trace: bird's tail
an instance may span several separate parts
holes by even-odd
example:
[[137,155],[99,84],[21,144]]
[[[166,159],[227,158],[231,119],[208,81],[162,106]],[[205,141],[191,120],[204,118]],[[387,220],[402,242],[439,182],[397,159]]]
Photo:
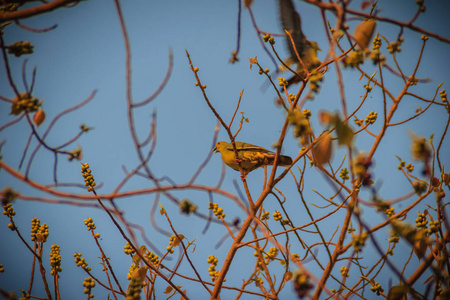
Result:
[[[288,166],[292,165],[292,161],[291,157],[282,155],[280,155],[278,159],[278,165],[281,166]],[[269,157],[269,165],[272,165],[274,161],[275,157],[275,155],[273,155]]]

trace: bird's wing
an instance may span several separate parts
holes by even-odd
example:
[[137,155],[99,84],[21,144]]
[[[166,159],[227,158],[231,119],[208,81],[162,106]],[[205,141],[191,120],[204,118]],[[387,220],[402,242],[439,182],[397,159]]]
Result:
[[[279,0],[280,8],[280,18],[282,25],[283,29],[289,31],[293,39],[298,54],[302,57],[305,50],[309,47],[309,42],[306,38],[302,31],[300,15],[296,11],[292,2],[292,0]],[[286,39],[290,54],[292,59],[297,62],[298,61],[297,56],[290,40],[288,36]]]
[[[249,152],[269,153],[274,153],[266,149],[252,144],[241,142],[235,142],[238,153]],[[230,143],[227,148],[228,151],[233,151],[233,148],[231,143]]]

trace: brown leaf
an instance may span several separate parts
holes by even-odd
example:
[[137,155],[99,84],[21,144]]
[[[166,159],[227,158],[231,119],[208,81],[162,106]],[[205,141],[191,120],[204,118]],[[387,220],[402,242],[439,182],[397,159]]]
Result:
[[426,235],[424,230],[419,230],[415,235],[415,239],[413,247],[413,250],[416,255],[419,259],[422,259],[424,256],[427,250],[428,244]]
[[37,126],[39,126],[44,122],[45,118],[45,112],[41,109],[39,109],[34,115],[34,121]]
[[285,280],[288,281],[292,279],[293,277],[293,273],[291,271],[287,271],[289,272],[286,272],[284,276],[285,276]]
[[321,123],[325,125],[329,125],[333,123],[334,123],[335,115],[327,111],[320,111],[319,114],[319,119]]
[[175,239],[172,244],[172,247],[176,247],[180,244],[181,240],[185,238],[184,235],[180,234],[178,234],[178,235]]
[[363,1],[361,4],[361,9],[364,10],[368,7],[372,5],[372,1]]
[[332,141],[331,136],[329,132],[327,132],[322,135],[319,140],[315,145],[312,150],[313,155],[315,163],[322,165],[329,162],[332,154]]
[[403,299],[404,296],[406,296],[408,288],[406,288],[408,287],[403,285],[399,285],[397,286],[393,286],[389,291],[387,297],[388,300],[399,300]]
[[354,38],[356,42],[361,49],[366,49],[371,41],[372,37],[373,34],[375,29],[376,23],[373,19],[367,19],[360,23],[355,29],[354,34]]
[[170,294],[172,292],[173,288],[173,287],[169,285],[170,286],[167,286],[164,292],[164,294]]
[[354,134],[351,128],[346,124],[342,122],[338,116],[336,116],[336,124],[335,122],[337,136],[338,138],[339,145],[345,145],[349,146],[352,142]]

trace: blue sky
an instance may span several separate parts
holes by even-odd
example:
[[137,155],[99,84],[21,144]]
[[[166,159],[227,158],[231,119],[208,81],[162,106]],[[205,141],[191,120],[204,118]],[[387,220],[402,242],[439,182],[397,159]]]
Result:
[[[189,51],[210,100],[227,123],[231,119],[240,91],[244,90],[240,110],[249,119],[236,139],[269,148],[278,138],[286,114],[274,104],[275,91],[260,89],[266,82],[255,68],[250,69],[248,58],[257,56],[261,65],[274,70],[274,65],[261,47],[247,11],[242,11],[240,62],[232,65],[228,61],[236,44],[237,1],[145,1],[121,2],[132,49],[132,93],[135,101],[146,99],[159,85],[167,70],[169,50],[173,51],[174,61],[173,73],[165,89],[153,102],[137,111],[135,115],[139,136],[144,139],[149,129],[153,112],[157,113],[157,146],[150,162],[151,169],[158,177],[167,176],[177,183],[186,183],[210,152],[217,120],[206,105],[189,66],[185,51]],[[28,39],[34,46],[34,53],[28,57],[27,77],[30,81],[32,67],[38,67],[34,95],[42,100],[47,119],[40,129],[41,134],[58,113],[86,99],[93,91],[97,91],[93,100],[83,108],[61,119],[46,140],[52,145],[59,145],[77,134],[81,123],[95,128],[72,145],[69,151],[80,145],[83,149],[83,162],[89,162],[97,182],[102,183],[101,194],[111,192],[124,177],[123,166],[128,170],[135,168],[138,161],[130,136],[126,112],[125,53],[118,19],[112,1],[87,1],[69,9],[60,9],[52,13],[23,21],[28,27],[43,28],[58,24],[56,29],[46,33],[31,33],[12,25],[5,29],[5,44]],[[63,299],[79,299],[82,295],[82,281],[85,275],[73,262],[72,253],[80,251],[100,278],[101,267],[97,265],[99,253],[83,222],[86,217],[93,217],[101,237],[101,243],[122,283],[126,287],[126,276],[131,260],[122,253],[125,242],[103,211],[89,207],[47,204],[33,201],[17,201],[12,204],[17,212],[15,219],[23,235],[28,237],[31,219],[35,216],[51,227],[46,249],[48,258],[50,245],[59,244],[62,250],[62,272],[60,280]],[[411,191],[410,185],[397,169],[397,155],[410,163],[410,132],[427,137],[434,133],[436,140],[441,137],[447,116],[443,108],[436,107],[404,126],[393,127],[389,130],[374,158],[374,180],[382,198],[392,199]],[[205,222],[195,217],[186,217],[164,196],[158,200],[164,205],[175,227],[191,241],[196,238],[196,251],[190,255],[204,278],[208,279],[206,258],[210,253],[219,257],[219,269],[232,240],[228,238],[219,249],[214,246],[227,233],[223,226],[212,225],[207,234],[202,234]],[[7,228],[8,220],[4,216],[0,220],[0,261],[7,271],[0,275],[0,288],[8,290],[27,289],[30,275],[31,255],[13,232]],[[430,83],[419,85],[410,89],[422,97],[431,98],[439,83],[448,82],[450,65],[448,44],[429,38],[417,77],[433,79]],[[118,204],[129,221],[143,226],[149,238],[163,251],[168,243],[168,238],[156,232],[150,223],[149,216],[155,197],[154,193],[118,200]],[[318,111],[340,112],[335,67],[325,74],[320,93],[304,106],[312,111],[312,123],[317,136],[324,128],[318,121]],[[1,150],[4,161],[16,169],[30,132],[26,122],[22,122],[0,132],[0,139],[7,141]],[[323,59],[328,47],[319,10],[303,2],[295,2],[302,19],[304,33],[311,40],[317,41],[322,50],[318,58]],[[449,4],[427,3],[427,12],[419,17],[417,25],[446,36],[449,23],[446,14]],[[260,29],[271,32],[280,32],[276,1],[255,1],[253,11]],[[331,197],[333,191],[318,171],[307,166],[305,182],[307,202],[322,206],[326,204],[313,190]],[[409,75],[418,57],[421,43],[420,34],[405,29],[405,41],[397,60]],[[53,155],[40,149],[31,167],[30,178],[44,185],[52,183]],[[350,112],[358,106],[366,84],[355,70],[348,69],[344,71],[345,91]],[[244,250],[239,253],[227,279],[227,284],[238,286],[254,267],[253,250]],[[288,198],[287,207],[298,225],[309,219],[301,204],[290,177],[286,177],[278,186]],[[416,8],[412,1],[379,1],[380,15],[407,21]],[[60,157],[58,165],[58,181],[82,183],[79,163]],[[222,163],[219,155],[214,155],[197,180],[198,184],[215,186],[219,180]],[[0,175],[1,187],[10,186],[29,196],[49,196],[33,189],[1,170]],[[357,116],[362,120],[372,109],[382,115],[382,94],[375,88]],[[180,199],[187,198],[196,203],[202,213],[207,213],[208,196],[204,193],[191,190],[173,192]],[[412,116],[417,108],[425,105],[412,97],[404,99],[395,118],[399,121]],[[235,217],[245,218],[245,214],[228,199],[218,196],[213,199],[223,207],[229,220]],[[256,198],[262,188],[263,174],[262,168],[247,176],[250,189]],[[238,172],[227,169],[223,189],[237,194],[233,181],[242,187]],[[301,149],[290,131],[285,138],[283,153],[295,157]],[[21,69],[24,58],[10,57],[11,70],[16,83],[22,91]],[[342,220],[342,213],[319,225],[328,239]],[[191,299],[206,297],[204,290],[181,279],[177,284],[187,289]],[[0,68],[0,95],[12,98],[14,94],[7,82],[3,64]],[[376,29],[391,42],[398,34],[399,28],[381,23]],[[367,135],[358,135],[355,146],[359,151],[369,151],[374,139]],[[125,186],[124,191],[152,187],[147,179],[135,178]],[[368,207],[363,207],[363,218],[373,225],[384,219]],[[0,125],[12,120],[8,103],[0,101]],[[400,91],[399,80],[385,71],[387,87],[396,94]],[[449,140],[445,139],[441,152],[442,162],[448,166]],[[279,206],[274,197],[266,199],[265,209],[272,213]],[[279,37],[275,45],[284,58],[287,53],[283,39]],[[338,166],[344,155],[343,150],[335,152],[333,166]],[[94,291],[95,297],[106,298],[106,291],[97,285]],[[310,244],[318,241],[317,235],[305,234],[305,240]],[[73,188],[60,188],[64,191],[88,195],[84,190]],[[325,214],[324,209],[310,207],[316,218]],[[168,228],[164,218],[156,214],[155,219],[161,227]],[[287,285],[280,298],[293,296],[291,287]],[[363,68],[372,75],[376,68],[367,61]],[[225,131],[221,128],[218,140],[228,140]],[[376,133],[382,128],[379,121],[371,129]],[[414,209],[407,217],[413,222],[417,215]],[[193,274],[185,262],[180,270]],[[162,282],[158,292],[161,298],[166,283]],[[352,29],[360,21],[356,19],[348,23]],[[35,280],[36,295],[40,288],[40,280]],[[306,264],[313,271],[318,271],[316,264]],[[387,244],[387,234],[378,238]],[[282,230],[272,219],[274,230]],[[223,292],[230,297],[236,296],[234,292]],[[415,169],[418,175],[421,166],[418,162]],[[423,202],[416,210],[427,208]],[[370,194],[362,192],[361,196],[367,199]],[[398,210],[408,204],[400,202]],[[388,286],[388,273],[383,283]],[[33,140],[31,149],[37,145]]]

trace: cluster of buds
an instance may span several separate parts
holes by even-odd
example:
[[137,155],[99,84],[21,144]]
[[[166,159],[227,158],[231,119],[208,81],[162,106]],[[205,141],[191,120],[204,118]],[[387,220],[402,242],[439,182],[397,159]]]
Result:
[[375,51],[379,50],[382,44],[382,41],[380,37],[379,38],[379,34],[377,34],[377,35],[374,39],[373,41],[372,50]]
[[387,48],[389,52],[393,54],[401,51],[401,45],[403,42],[403,38],[404,37],[400,36],[397,41],[389,43],[386,48]]
[[425,0],[417,0],[415,1],[416,3],[419,7],[419,11],[421,12],[425,12],[426,10],[425,4]]
[[[370,58],[375,66],[379,64],[384,65],[386,60],[386,58],[385,56],[381,54],[380,50],[382,43],[382,41],[378,33],[377,35],[373,41],[372,50],[370,54]],[[371,87],[370,86],[370,90],[365,86],[369,93],[371,89]]]
[[87,226],[87,230],[90,231],[96,229],[95,223],[94,223],[92,218],[87,218],[84,220],[84,224]]
[[371,179],[371,175],[368,171],[368,170],[372,163],[370,158],[365,155],[365,154],[361,152],[353,159],[353,167],[355,171],[355,174],[359,176],[361,179],[361,184],[365,186],[370,185],[373,183]]
[[144,256],[147,260],[155,265],[158,265],[159,263],[159,256],[153,253],[154,252],[147,251]]
[[259,75],[268,74],[270,70],[267,68],[264,69],[264,71],[261,67],[259,70]]
[[313,287],[311,283],[310,282],[310,276],[306,273],[302,271],[299,270],[294,274],[293,281],[294,288],[298,296],[301,298],[305,297],[308,293]]
[[87,187],[87,191],[89,192],[93,191],[96,184],[94,180],[94,178],[89,167],[89,164],[87,163],[83,164],[82,163],[81,169],[83,177],[84,177],[85,185]]
[[310,89],[312,92],[317,94],[319,92],[320,88],[320,84],[323,79],[323,77],[321,73],[313,71],[312,75],[311,75],[309,83]]
[[263,36],[263,38],[264,42],[268,42],[272,45],[276,44],[275,43],[275,42],[274,38],[270,35],[272,34],[268,33],[267,34]]
[[132,263],[129,269],[129,271],[127,275],[127,280],[132,280],[133,276],[131,275],[140,267],[137,264],[133,263]]
[[415,220],[416,226],[418,228],[426,228],[428,223],[428,221],[426,217],[425,213],[423,213],[417,212],[418,216]]
[[255,276],[255,278],[253,280],[255,284],[255,286],[259,287],[260,286],[264,284],[264,282],[261,277]]
[[61,264],[61,260],[60,249],[59,245],[55,244],[51,246],[50,259],[51,271],[51,275],[60,277],[59,276],[58,273],[62,271]]
[[402,170],[402,168],[406,168],[407,172],[409,173],[413,172],[414,168],[414,165],[410,164],[412,163],[408,163],[406,166],[406,162],[399,158],[400,162],[400,163],[397,168],[400,170]]
[[3,210],[3,215],[7,216],[11,218],[11,217],[15,216],[16,213],[12,207],[12,204],[11,203],[7,203],[3,205],[4,211]]
[[130,254],[134,254],[135,252],[133,248],[129,243],[128,241],[127,243],[124,247],[124,250],[125,254],[129,255]]
[[400,238],[399,234],[395,232],[392,232],[391,235],[388,240],[389,242],[395,244],[399,242]]
[[263,213],[260,218],[262,220],[268,220],[270,218],[269,213],[268,211],[267,211]]
[[310,114],[311,112],[307,110],[302,112],[302,111],[296,109],[293,111],[288,113],[288,120],[290,124],[294,127],[294,132],[293,132],[295,137],[299,138],[299,141],[304,145],[309,143],[309,139],[308,138],[312,133],[309,120]]
[[170,238],[169,242],[169,246],[166,247],[166,249],[169,253],[173,253],[174,251],[173,246],[175,242],[176,238],[175,234],[174,236],[173,234]]
[[364,53],[360,50],[354,50],[356,51],[352,51],[348,56],[346,56],[343,60],[344,67],[350,67],[352,68],[357,67],[364,62]]
[[278,82],[279,86],[286,86],[288,85],[288,81],[284,78],[282,77],[278,77]]
[[349,170],[348,172],[347,168],[343,168],[340,170],[340,174],[339,175],[342,180],[349,180]]
[[68,160],[70,161],[75,160],[73,159],[79,160],[83,157],[82,148],[79,146],[78,148],[70,151],[69,153]]
[[40,225],[40,220],[35,217],[31,221],[31,240],[33,241],[42,242],[46,242],[48,235],[49,237],[48,225],[44,223],[43,225]]
[[217,218],[218,219],[225,218],[225,214],[223,213],[223,209],[219,207],[217,203],[212,203],[210,202],[208,206],[209,209],[213,209],[212,210],[214,214]]
[[184,214],[188,215],[191,213],[192,213],[196,212],[197,208],[197,206],[193,203],[191,202],[187,199],[183,199],[180,203],[179,208],[180,206],[180,212]]
[[419,195],[427,191],[428,187],[428,185],[423,181],[414,181],[412,185],[416,193]]
[[347,267],[346,266],[342,266],[340,269],[341,275],[344,277],[349,277],[348,271],[349,271]]
[[32,54],[34,46],[28,41],[18,41],[8,46],[8,53],[11,54],[16,55],[14,56],[19,57],[26,54]]
[[435,220],[437,221],[430,221],[430,225],[426,232],[427,236],[431,236],[430,235],[439,231],[440,224],[439,221]]
[[294,254],[291,254],[291,260],[296,263],[300,262],[300,255],[296,253],[292,253]]
[[209,274],[211,277],[212,282],[215,282],[220,272],[215,269],[217,265],[218,261],[217,257],[213,256],[215,255],[210,255],[209,257],[208,255],[207,263],[211,264],[208,270]]
[[34,112],[38,110],[42,103],[38,98],[34,97],[30,94],[30,93],[26,92],[24,93],[20,93],[20,95],[15,97],[13,100],[11,108],[11,114],[14,115],[18,115],[22,113],[23,111],[30,112]]
[[380,294],[384,292],[384,290],[378,282],[374,282],[376,283],[373,283],[371,288],[370,289],[371,291],[375,293],[379,296]]
[[368,124],[374,124],[377,119],[377,112],[371,111],[367,116],[365,120],[365,123]]
[[90,277],[88,277],[84,279],[83,284],[84,290],[84,294],[86,294],[88,295],[88,299],[91,298],[95,297],[93,296],[95,295],[91,294],[92,289],[96,286],[95,281]]
[[[417,78],[413,76],[409,76],[408,79],[408,84],[411,86],[417,85],[418,81],[418,79]],[[416,110],[416,112],[421,110],[419,109],[420,110]]]
[[[1,202],[4,206],[5,208],[5,204],[13,202],[16,198],[17,197],[17,193],[9,186],[7,186],[3,189],[1,197]],[[4,215],[7,215],[5,212],[4,213]],[[7,206],[10,207],[11,207],[11,205]],[[1,155],[0,157],[1,159]]]
[[86,262],[84,258],[80,257],[83,255],[80,253],[75,253],[74,252],[73,257],[75,257],[75,262],[78,268],[79,267],[80,267],[86,271],[88,271],[88,273],[91,269],[92,268],[88,267],[88,263]]
[[264,258],[268,261],[273,261],[276,257],[278,253],[278,249],[275,247],[271,247],[268,252],[264,255]]
[[439,92],[440,94],[440,98],[442,102],[447,104],[448,103],[447,94],[445,89],[443,89]]
[[353,245],[355,251],[357,252],[361,251],[368,237],[368,236],[367,232],[364,232],[360,235],[353,235],[352,245]]
[[276,210],[273,214],[274,219],[275,221],[279,221],[282,220],[282,216],[280,212]]
[[125,298],[125,300],[136,300],[141,299],[140,296],[143,285],[143,284],[139,278],[135,277],[134,276],[131,280],[127,290],[127,295]]
[[384,212],[388,217],[390,217],[394,215],[395,213],[395,209],[393,207],[389,207],[385,209]]

